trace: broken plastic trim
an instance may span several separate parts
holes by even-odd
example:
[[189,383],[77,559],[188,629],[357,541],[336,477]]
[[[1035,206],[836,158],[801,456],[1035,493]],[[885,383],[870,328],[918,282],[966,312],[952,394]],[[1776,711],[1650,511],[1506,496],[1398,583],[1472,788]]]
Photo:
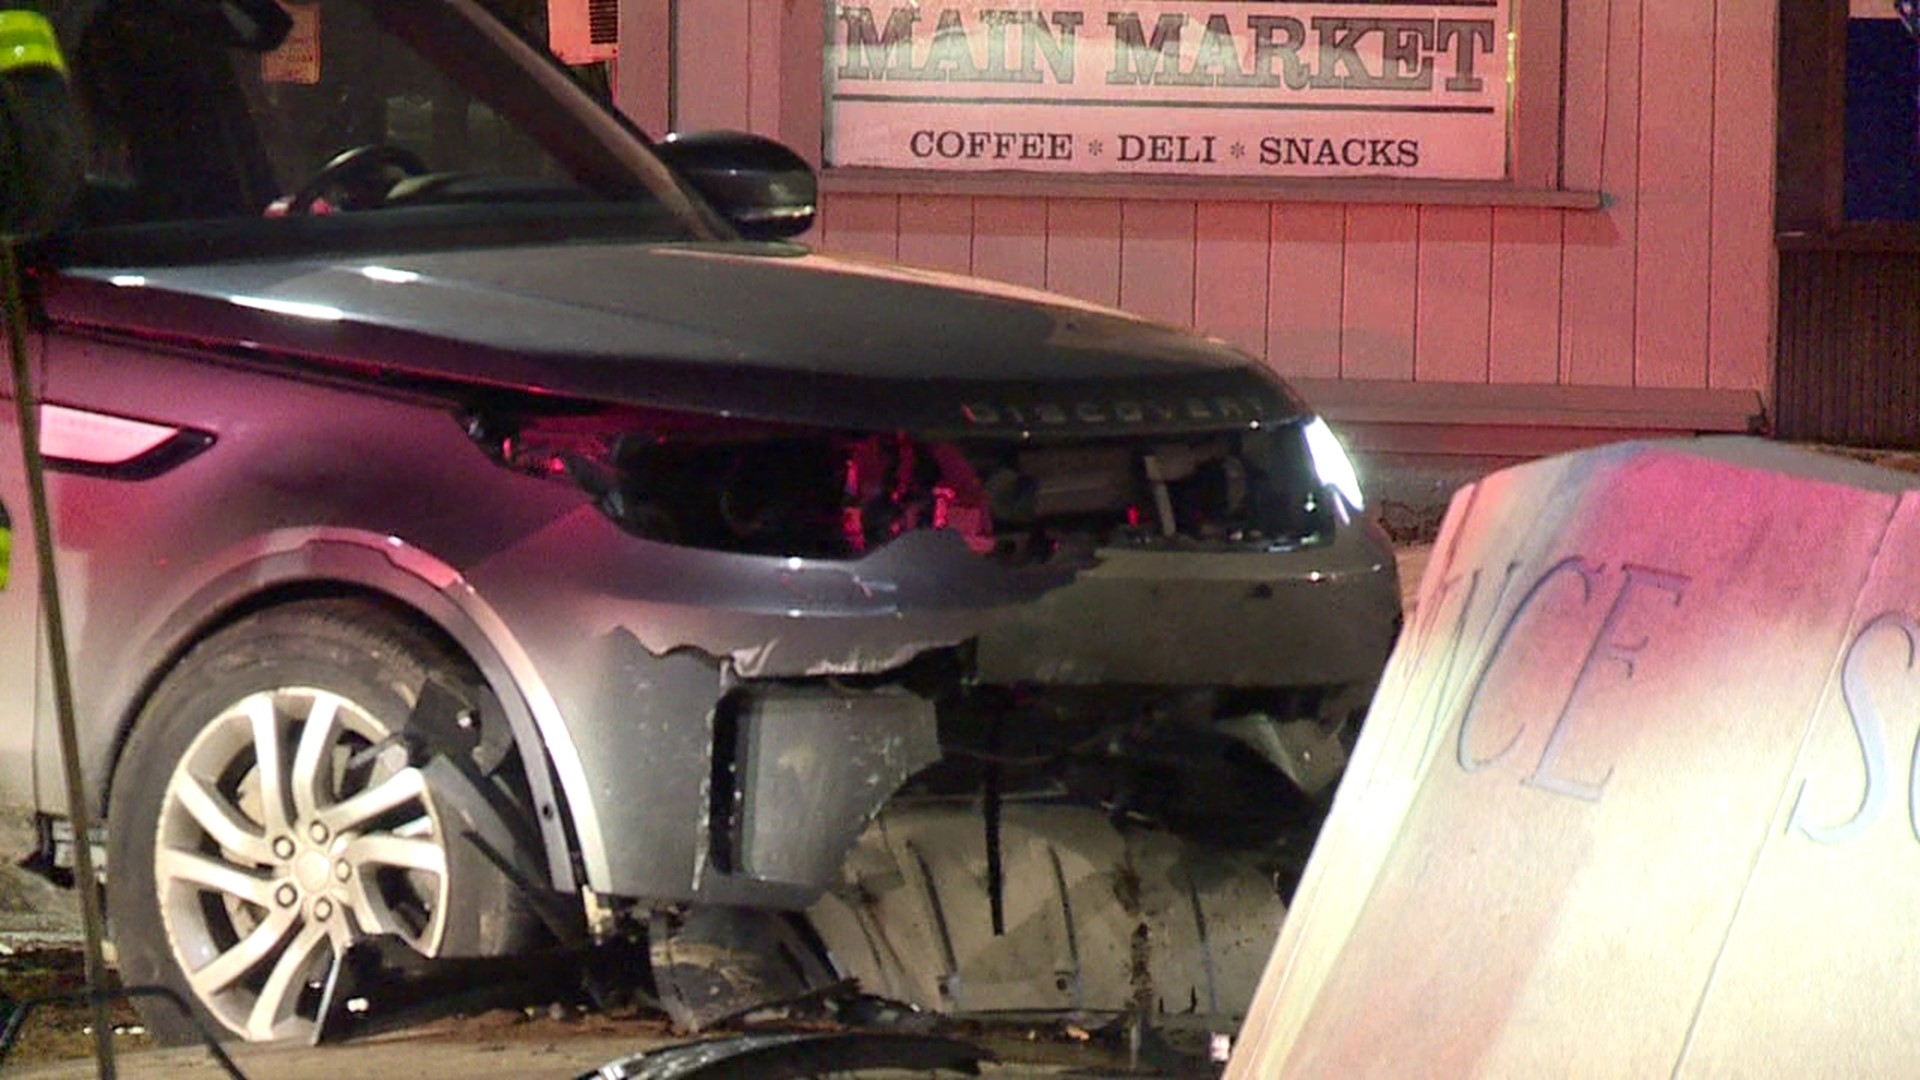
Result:
[[681,910],[656,909],[650,914],[646,932],[649,972],[662,1009],[680,1032],[693,1034],[760,1009],[852,993],[853,983],[838,978],[804,926],[788,914],[760,909],[714,905],[697,905]]

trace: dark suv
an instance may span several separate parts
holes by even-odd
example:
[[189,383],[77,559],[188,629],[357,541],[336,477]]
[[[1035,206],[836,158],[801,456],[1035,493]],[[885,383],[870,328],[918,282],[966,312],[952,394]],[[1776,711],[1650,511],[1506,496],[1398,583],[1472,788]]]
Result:
[[[865,823],[898,791],[975,792],[990,761],[994,785],[1106,806],[1148,827],[1207,828],[1298,807],[1331,783],[1400,618],[1394,563],[1330,431],[1266,368],[1221,343],[1051,295],[913,270],[836,261],[785,241],[812,220],[813,174],[778,145],[738,134],[649,142],[538,50],[466,0],[96,0],[53,5],[91,152],[84,194],[62,229],[27,250],[33,350],[90,800],[104,819],[107,905],[123,979],[175,986],[229,1032],[255,1040],[310,1034],[322,978],[349,946],[375,935],[428,957],[502,956],[544,940],[605,937],[665,904],[800,911],[821,895]],[[0,605],[0,811],[14,854],[53,857],[65,824],[54,722],[41,675],[32,545],[15,542]],[[25,484],[11,411],[0,419],[0,511],[23,523]]]

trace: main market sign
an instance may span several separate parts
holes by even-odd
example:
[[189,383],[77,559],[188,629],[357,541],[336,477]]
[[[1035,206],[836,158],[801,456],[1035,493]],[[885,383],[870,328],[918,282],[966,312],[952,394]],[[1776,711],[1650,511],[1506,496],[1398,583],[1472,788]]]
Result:
[[876,0],[829,3],[826,58],[828,165],[931,170],[1020,170],[1065,173],[1154,173],[1205,176],[1375,177],[1496,180],[1506,178],[1511,90],[1511,0],[1446,0],[1424,3],[1354,0]]

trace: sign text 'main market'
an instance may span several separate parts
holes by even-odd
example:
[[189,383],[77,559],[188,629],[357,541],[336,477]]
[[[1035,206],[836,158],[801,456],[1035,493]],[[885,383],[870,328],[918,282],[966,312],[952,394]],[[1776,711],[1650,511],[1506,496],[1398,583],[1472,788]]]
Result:
[[836,11],[840,63],[834,73],[843,80],[1074,84],[1081,54],[1090,50],[1105,61],[1101,74],[1106,85],[1129,85],[1433,92],[1437,81],[1446,93],[1476,94],[1485,90],[1485,72],[1499,39],[1493,19],[1245,14],[1237,20],[1222,12],[1200,17],[1173,12],[1159,14],[1149,26],[1139,12],[1108,11],[1104,26],[1088,27],[1085,11],[941,8],[936,15],[917,5],[895,4],[880,18],[871,5],[846,4]]

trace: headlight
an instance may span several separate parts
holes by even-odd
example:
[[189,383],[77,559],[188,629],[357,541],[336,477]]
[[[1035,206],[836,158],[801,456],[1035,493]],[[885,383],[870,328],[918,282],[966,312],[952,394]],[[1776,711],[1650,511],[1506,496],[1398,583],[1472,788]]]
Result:
[[1316,417],[1305,426],[1304,433],[1318,479],[1324,484],[1339,492],[1354,511],[1363,510],[1365,504],[1355,468],[1340,442],[1322,418]]

